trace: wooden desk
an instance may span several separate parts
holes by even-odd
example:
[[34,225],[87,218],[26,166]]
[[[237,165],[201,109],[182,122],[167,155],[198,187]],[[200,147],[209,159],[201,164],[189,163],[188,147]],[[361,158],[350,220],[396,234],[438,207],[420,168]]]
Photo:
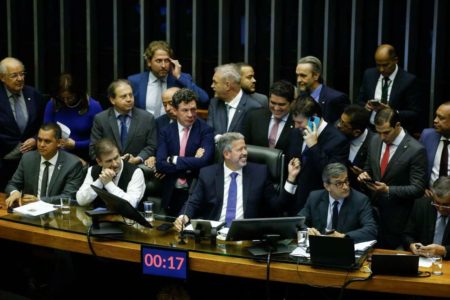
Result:
[[[29,225],[6,220],[0,218],[0,237],[6,239],[68,251],[86,254],[91,254],[85,234],[75,233]],[[363,282],[356,282],[349,285],[348,289],[404,294],[446,297],[450,297],[450,262],[444,262],[443,276],[433,276],[426,278],[415,278],[391,276],[375,276],[371,280]],[[194,271],[265,280],[266,272],[266,265],[250,259],[230,256],[230,252],[224,255],[201,252],[207,247],[190,240],[188,244],[190,261],[189,263],[190,269]],[[347,279],[358,277],[367,277],[368,273],[358,271],[349,273],[331,270],[315,269],[305,265],[298,265],[291,263],[272,262],[271,266],[270,279],[274,281],[340,288]],[[106,240],[102,239],[93,239],[93,246],[98,256],[137,263],[140,263],[140,244],[131,242]],[[166,244],[177,243],[177,233],[162,234],[153,229],[135,230],[134,234],[139,235],[146,238],[146,243]],[[4,202],[0,211],[0,217],[6,214]]]

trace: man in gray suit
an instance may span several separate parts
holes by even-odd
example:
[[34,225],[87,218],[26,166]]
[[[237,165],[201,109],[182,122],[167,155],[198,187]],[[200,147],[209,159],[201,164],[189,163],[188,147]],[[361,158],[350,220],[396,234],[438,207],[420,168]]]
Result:
[[144,110],[134,106],[134,98],[131,85],[127,80],[119,79],[112,82],[108,88],[108,96],[110,101],[113,106],[95,116],[91,133],[90,146],[90,156],[93,161],[96,159],[94,148],[95,143],[102,138],[109,138],[115,142],[123,159],[134,165],[143,163],[148,159],[155,156],[157,142],[157,138],[155,120],[152,114]]
[[268,98],[266,95],[256,92],[256,82],[254,68],[250,65],[242,62],[235,64],[239,69],[241,78],[240,83],[241,89],[242,87],[243,92],[250,96],[259,103],[260,103],[262,107],[268,108]]
[[356,243],[373,240],[377,239],[377,226],[373,216],[371,204],[367,196],[351,188],[350,187],[346,166],[340,163],[331,163],[326,166],[322,174],[325,190],[320,190],[311,192],[304,207],[298,215],[306,217],[306,224],[310,227],[308,231],[310,235],[318,235],[328,232],[330,236],[339,237],[341,238],[346,237],[352,238]]
[[58,151],[62,142],[61,137],[61,130],[59,126],[53,123],[49,123],[41,126],[37,138],[37,151],[31,151],[24,154],[21,159],[18,167],[12,178],[9,182],[5,190],[8,195],[6,202],[8,207],[17,205],[21,205],[36,201],[39,199],[51,203],[60,203],[60,197],[69,197],[74,199],[76,191],[81,185],[83,178],[81,161],[75,156],[64,151]]
[[261,105],[242,91],[240,84],[241,77],[238,69],[235,64],[225,64],[215,68],[215,72],[213,77],[213,81],[211,86],[215,93],[215,97],[211,99],[210,105],[208,111],[208,117],[207,124],[214,128],[215,136],[216,142],[222,133],[229,132],[236,132],[243,133],[243,121],[248,111],[261,107]]
[[362,173],[358,176],[358,180],[366,185],[372,192],[372,203],[379,209],[380,219],[380,237],[378,246],[390,249],[395,249],[401,245],[401,235],[404,229],[415,200],[423,195],[426,187],[427,169],[427,163],[426,152],[423,146],[403,129],[400,123],[399,113],[391,108],[384,108],[378,112],[375,118],[375,125],[378,135],[374,136],[370,142],[366,164]]

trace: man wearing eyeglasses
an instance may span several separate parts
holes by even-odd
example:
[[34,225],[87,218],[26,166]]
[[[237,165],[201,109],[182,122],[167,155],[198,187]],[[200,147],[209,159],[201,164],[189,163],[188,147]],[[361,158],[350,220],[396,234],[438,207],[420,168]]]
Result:
[[429,257],[438,255],[448,259],[450,258],[450,230],[449,226],[450,204],[450,177],[441,177],[433,183],[432,190],[432,197],[424,197],[416,200],[412,212],[410,216],[403,235],[403,241],[405,249],[408,249],[415,254]]
[[0,157],[0,191],[3,191],[8,181],[16,169],[23,153],[33,150],[36,146],[36,141],[35,137],[42,122],[45,103],[40,93],[32,87],[25,85],[25,77],[26,73],[23,63],[17,59],[12,57],[7,57],[0,61],[0,79],[2,83],[0,86]]
[[373,216],[373,209],[367,196],[351,188],[349,184],[348,174],[346,166],[341,163],[331,163],[326,166],[322,174],[323,185],[325,189],[311,192],[304,207],[298,215],[307,217],[305,223],[309,227],[308,231],[309,235],[316,235],[327,234],[327,235],[341,238],[346,237],[351,238],[357,243],[366,241],[375,240],[377,237],[377,226]]

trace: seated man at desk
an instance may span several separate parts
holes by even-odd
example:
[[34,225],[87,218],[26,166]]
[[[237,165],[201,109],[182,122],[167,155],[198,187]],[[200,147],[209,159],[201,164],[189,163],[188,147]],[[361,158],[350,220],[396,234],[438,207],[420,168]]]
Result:
[[373,216],[371,204],[367,196],[351,188],[349,184],[348,173],[346,166],[340,163],[331,163],[326,166],[322,174],[322,178],[325,189],[311,192],[304,207],[298,215],[306,217],[306,224],[310,227],[307,232],[311,235],[321,235],[322,233],[337,237],[348,237],[353,239],[356,243],[373,240],[377,239],[377,226]]
[[[205,167],[200,170],[199,178],[191,196],[181,210],[181,215],[175,220],[175,226],[179,231],[191,218],[199,218],[224,222],[229,227],[233,219],[269,217],[269,211],[277,211],[280,205],[279,198],[270,179],[267,167],[263,165],[247,162],[247,150],[243,134],[230,132],[222,135],[218,142],[217,149],[222,154],[224,162]],[[301,162],[297,159],[293,159],[289,164],[289,175],[295,177],[299,171]]]
[[92,189],[91,185],[104,189],[110,193],[124,199],[130,203],[133,207],[137,206],[144,194],[145,190],[145,183],[143,171],[136,166],[123,160],[120,156],[118,148],[113,141],[107,138],[102,138],[95,143],[94,147],[94,151],[98,165],[91,166],[88,170],[86,176],[82,185],[76,194],[76,199],[79,205],[84,206],[93,202],[94,207],[104,206],[103,202],[98,198],[96,192]]
[[61,129],[57,124],[49,123],[41,126],[38,133],[37,142],[37,151],[31,151],[24,154],[21,159],[18,167],[8,184],[5,191],[8,196],[6,203],[8,207],[14,206],[18,204],[21,205],[40,200],[51,203],[60,203],[60,197],[67,197],[73,198],[82,181],[82,165],[79,159],[75,156],[59,149],[62,143],[62,136]]
[[404,231],[403,238],[404,248],[410,250],[415,254],[425,256],[433,256],[438,255],[450,260],[450,229],[449,225],[450,205],[450,177],[444,176],[437,179],[433,184],[431,189],[432,193],[432,198],[424,197],[416,200],[414,204],[413,209]]

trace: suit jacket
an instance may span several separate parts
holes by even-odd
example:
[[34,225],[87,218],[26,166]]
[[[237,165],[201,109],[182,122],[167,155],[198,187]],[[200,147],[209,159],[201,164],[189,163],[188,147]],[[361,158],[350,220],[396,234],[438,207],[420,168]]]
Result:
[[95,116],[93,126],[91,131],[90,146],[90,156],[92,160],[95,160],[94,146],[97,141],[102,138],[109,138],[115,142],[121,155],[128,153],[140,157],[144,160],[156,154],[157,138],[155,120],[152,114],[142,109],[136,107],[132,109],[132,113],[131,122],[128,131],[127,141],[125,147],[121,145],[119,129],[113,106],[110,108],[100,113]]
[[166,114],[163,115],[158,117],[155,121],[156,122],[157,134],[159,137],[159,132],[166,126],[170,124],[170,119],[168,115]]
[[28,123],[23,133],[21,133],[18,127],[11,108],[8,96],[7,95],[5,86],[0,82],[0,142],[2,146],[0,148],[0,157],[3,158],[3,156],[11,151],[17,144],[37,135],[38,130],[42,123],[43,116],[45,105],[44,100],[40,93],[32,87],[28,86],[25,86],[22,91],[25,101],[28,113]]
[[[197,183],[192,194],[181,211],[181,214],[185,214],[191,218],[201,218],[211,220],[219,220],[223,205],[224,191],[224,168],[223,163],[208,166],[201,169]],[[277,208],[279,204],[277,194],[269,177],[269,173],[266,166],[249,162],[243,169],[243,200],[244,218],[268,217],[267,212],[271,207],[272,211]]]
[[[433,243],[436,222],[437,214],[437,210],[431,204],[431,199],[426,196],[415,201],[412,211],[402,237],[404,248],[408,250],[411,243],[421,243],[424,245],[428,245]],[[450,221],[448,221],[444,233],[442,244],[446,248],[447,252],[446,259],[450,259]]]
[[[365,167],[366,162],[367,158],[368,148],[370,141],[374,135],[374,134],[369,128],[366,138],[356,154],[354,158],[353,162],[348,161],[348,167],[355,166],[362,169]],[[354,173],[349,169],[348,175],[351,187],[356,189],[365,193],[367,189],[365,188],[364,184],[361,184],[357,179],[357,174]]]
[[[55,203],[59,204],[61,197],[69,197],[75,199],[76,192],[81,185],[83,180],[82,164],[78,157],[64,151],[59,151],[58,159],[54,168],[52,176],[48,185],[48,196],[40,199],[50,203]],[[15,190],[21,191],[24,194],[28,194],[37,195],[38,191],[38,185],[41,156],[37,151],[31,151],[24,154],[21,159],[18,167],[12,178],[4,191],[8,194]]]
[[390,160],[383,177],[381,177],[380,164],[381,157],[382,141],[379,135],[375,135],[370,142],[367,161],[365,169],[375,181],[380,181],[385,183],[389,188],[389,193],[379,193],[372,196],[372,202],[374,206],[378,207],[380,214],[380,246],[390,248],[397,248],[401,243],[401,234],[404,229],[415,199],[423,196],[426,185],[426,173],[427,167],[426,152],[423,146],[407,133]]
[[302,154],[303,138],[301,129],[292,129],[289,141],[289,148],[287,156],[287,161],[294,157],[300,158],[301,162],[301,169],[297,179],[298,186],[294,196],[288,193],[283,189],[282,193],[283,201],[288,203],[287,210],[288,215],[297,215],[300,210],[304,207],[307,198],[310,192],[314,190],[318,190],[323,188],[322,173],[325,166],[330,163],[339,162],[344,164],[348,161],[349,143],[347,139],[340,131],[328,123],[319,136],[317,144],[311,148],[305,148]]
[[248,94],[248,95],[256,100],[261,106],[262,107],[268,108],[268,97],[266,95],[259,93],[255,92],[255,93]]
[[[398,72],[392,84],[391,92],[389,98],[389,106],[399,111],[400,118],[402,126],[412,133],[423,128],[420,120],[422,120],[421,115],[423,115],[421,110],[423,106],[422,99],[423,95],[416,76],[407,72],[402,69],[398,68]],[[358,101],[361,105],[365,105],[367,101],[373,99],[375,94],[375,91],[380,74],[376,68],[371,68],[364,71],[363,80],[359,92]]]
[[[356,243],[373,240],[377,239],[377,226],[373,217],[372,208],[368,197],[360,192],[352,189],[349,196],[345,198],[339,212],[338,224],[336,230],[353,239]],[[307,200],[305,207],[300,211],[299,215],[307,217],[305,222],[309,227],[313,227],[322,232],[327,228],[327,222],[329,203],[329,194],[326,189],[311,192]]]
[[433,128],[428,128],[423,130],[422,134],[421,134],[419,142],[425,147],[427,155],[428,167],[427,173],[428,177],[428,181],[426,182],[429,182],[436,154],[442,135],[436,132],[437,131]]
[[344,110],[346,106],[350,105],[350,101],[347,95],[341,92],[331,88],[323,84],[319,97],[319,103],[322,109],[322,114],[324,119],[328,122],[334,124],[340,117]]
[[[167,88],[175,87],[184,88],[188,88],[194,91],[198,95],[199,99],[199,106],[206,108],[209,103],[209,96],[203,89],[199,87],[193,82],[192,78],[189,74],[185,73],[181,73],[180,78],[176,79],[169,71],[167,78]],[[147,91],[149,76],[149,71],[144,72],[135,74],[128,77],[128,79],[132,85],[135,102],[136,107],[146,110],[146,101]]]
[[[156,159],[156,167],[158,172],[165,173],[162,196],[162,204],[164,208],[169,205],[177,178],[187,178],[189,186],[193,178],[197,178],[200,168],[208,165],[213,160],[215,147],[214,142],[213,129],[202,120],[198,118],[191,127],[187,143],[184,157],[179,157],[180,146],[180,142],[177,122],[174,122],[162,129],[159,135],[159,141]],[[178,156],[176,166],[167,162],[167,157],[177,155]],[[196,158],[195,154],[198,148],[202,148],[205,150],[204,155],[200,158]]]
[[212,98],[208,111],[208,117],[207,122],[214,130],[215,135],[224,133],[229,132],[238,132],[243,133],[243,125],[244,119],[247,115],[247,112],[254,109],[261,108],[261,105],[250,96],[245,93],[243,93],[232,121],[227,131],[227,110],[225,104],[225,102],[216,98]]
[[[262,108],[250,111],[244,121],[243,130],[243,134],[245,138],[247,144],[256,145],[265,147],[269,147],[268,137],[269,133],[269,127],[272,115],[271,111],[266,108]],[[291,115],[289,115],[284,126],[275,146],[275,148],[280,149],[286,153],[289,142],[290,131],[294,128],[294,123]]]

